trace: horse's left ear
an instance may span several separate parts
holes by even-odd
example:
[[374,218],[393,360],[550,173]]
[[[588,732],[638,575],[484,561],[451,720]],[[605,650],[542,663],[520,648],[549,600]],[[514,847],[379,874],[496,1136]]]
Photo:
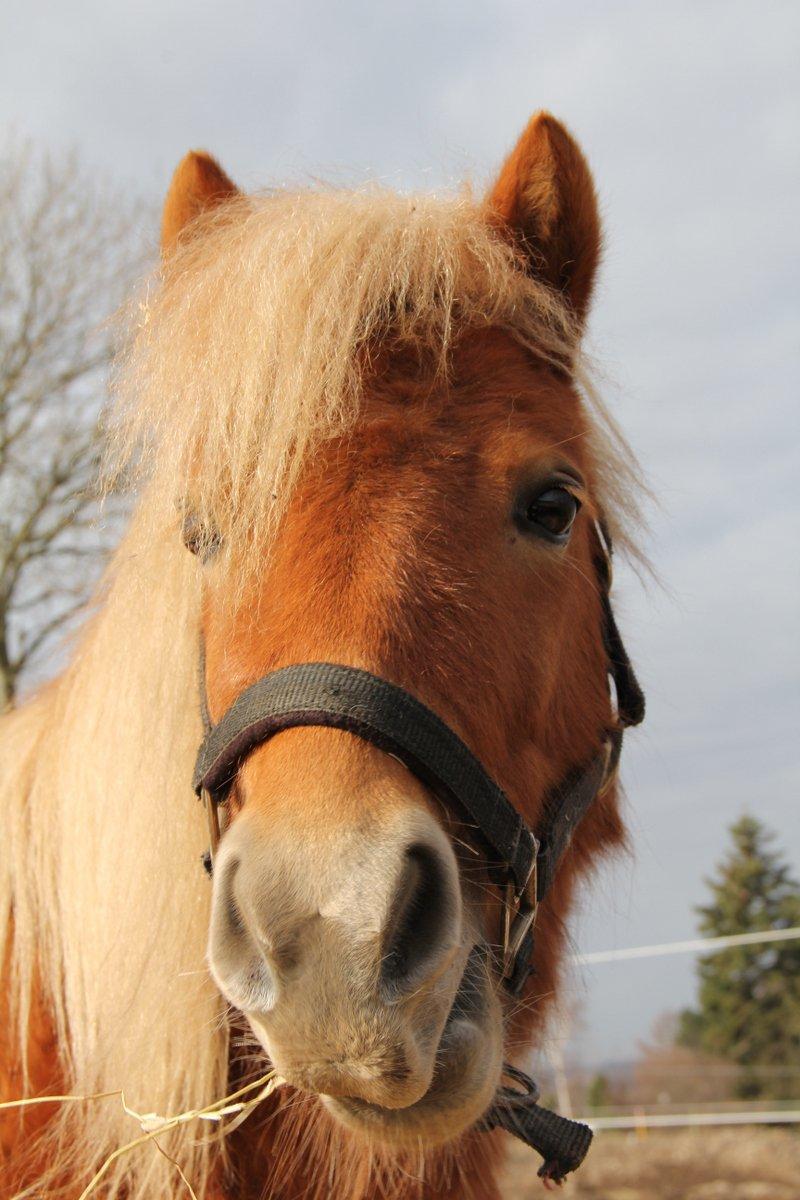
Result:
[[214,158],[205,151],[190,151],[180,162],[173,175],[163,209],[161,241],[162,255],[167,258],[176,245],[185,229],[203,212],[238,194],[238,189]]
[[591,172],[579,147],[565,127],[547,112],[541,112],[533,116],[514,149],[505,162],[486,202],[490,219],[499,222],[529,259],[531,272],[565,295],[580,322],[585,320],[601,251],[601,233],[597,200]]

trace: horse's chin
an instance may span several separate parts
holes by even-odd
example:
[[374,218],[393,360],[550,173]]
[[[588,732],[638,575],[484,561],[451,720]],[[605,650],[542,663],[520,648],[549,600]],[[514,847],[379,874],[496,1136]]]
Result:
[[[437,1047],[434,1072],[428,1090],[420,1098],[405,1106],[386,1107],[357,1097],[313,1093],[333,1118],[350,1132],[374,1145],[379,1144],[390,1149],[433,1147],[456,1139],[476,1123],[491,1105],[500,1081],[503,1056],[503,1014],[491,975],[487,969],[484,949],[476,945],[471,952]],[[247,1014],[251,1027],[269,1056],[268,1039],[255,1014]],[[297,1081],[286,1075],[293,1087],[298,1087]]]
[[500,1079],[503,1045],[502,1012],[489,975],[485,968],[483,951],[476,947],[471,954],[440,1039],[432,1082],[428,1090],[420,1099],[405,1107],[388,1108],[356,1098],[323,1096],[322,1100],[329,1112],[352,1132],[389,1147],[434,1146],[456,1139],[479,1120],[492,1102]]
[[427,1093],[408,1107],[389,1109],[355,1098],[321,1096],[328,1111],[353,1133],[389,1147],[432,1147],[455,1139],[476,1123],[491,1104],[499,1082],[502,1060],[502,1024],[495,1004],[485,1005],[480,1018],[452,1013],[443,1033],[432,1083]]

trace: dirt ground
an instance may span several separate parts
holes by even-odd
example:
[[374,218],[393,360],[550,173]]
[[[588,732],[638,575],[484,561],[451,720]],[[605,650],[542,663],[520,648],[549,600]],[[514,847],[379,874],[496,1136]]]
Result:
[[549,1195],[564,1200],[800,1200],[800,1132],[754,1127],[737,1128],[655,1131],[643,1137],[634,1133],[598,1133],[583,1167],[556,1192],[547,1192],[535,1175],[540,1161],[536,1155],[518,1142],[511,1149],[504,1200],[545,1200]]

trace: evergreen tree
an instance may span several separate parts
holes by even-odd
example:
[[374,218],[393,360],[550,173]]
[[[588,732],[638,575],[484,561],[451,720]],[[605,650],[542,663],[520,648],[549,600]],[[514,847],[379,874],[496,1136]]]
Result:
[[[699,959],[698,1008],[682,1012],[677,1039],[680,1044],[738,1064],[742,1069],[738,1090],[741,1097],[797,1098],[800,1094],[800,939],[740,946],[712,953]],[[709,937],[800,926],[800,887],[781,855],[772,848],[773,837],[758,820],[745,815],[730,828],[734,846],[720,865],[715,878],[707,881],[711,891],[711,902],[698,908],[700,931]]]
[[595,1111],[603,1108],[609,1105],[609,1094],[610,1092],[609,1081],[606,1075],[602,1073],[596,1073],[589,1084],[586,1095],[586,1103],[590,1111]]

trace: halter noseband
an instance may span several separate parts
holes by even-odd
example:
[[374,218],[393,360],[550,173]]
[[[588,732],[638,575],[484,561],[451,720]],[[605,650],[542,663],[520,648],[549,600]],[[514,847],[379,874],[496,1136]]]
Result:
[[[537,906],[549,890],[579,822],[595,800],[611,786],[619,764],[624,728],[642,722],[645,700],[616,625],[610,600],[611,542],[605,526],[597,524],[599,555],[596,564],[603,611],[603,639],[616,701],[616,724],[606,732],[599,752],[569,775],[545,797],[543,826],[534,834],[497,784],[455,731],[418,699],[391,682],[354,667],[323,662],[286,666],[263,677],[239,694],[217,724],[210,722],[206,700],[204,657],[201,653],[201,707],[205,732],[198,755],[192,784],[206,806],[210,836],[209,869],[220,838],[219,806],[225,802],[243,761],[255,748],[283,730],[303,725],[344,729],[396,757],[473,829],[487,856],[487,870],[492,881],[505,890],[505,916],[501,973],[508,991],[519,996],[532,969],[533,937]],[[539,1107],[529,1080],[524,1089],[500,1088],[500,1098],[483,1122],[486,1128],[502,1126],[535,1146],[545,1159],[546,1172],[556,1179],[579,1164],[588,1149],[591,1131]],[[507,1068],[517,1083],[527,1077]]]

